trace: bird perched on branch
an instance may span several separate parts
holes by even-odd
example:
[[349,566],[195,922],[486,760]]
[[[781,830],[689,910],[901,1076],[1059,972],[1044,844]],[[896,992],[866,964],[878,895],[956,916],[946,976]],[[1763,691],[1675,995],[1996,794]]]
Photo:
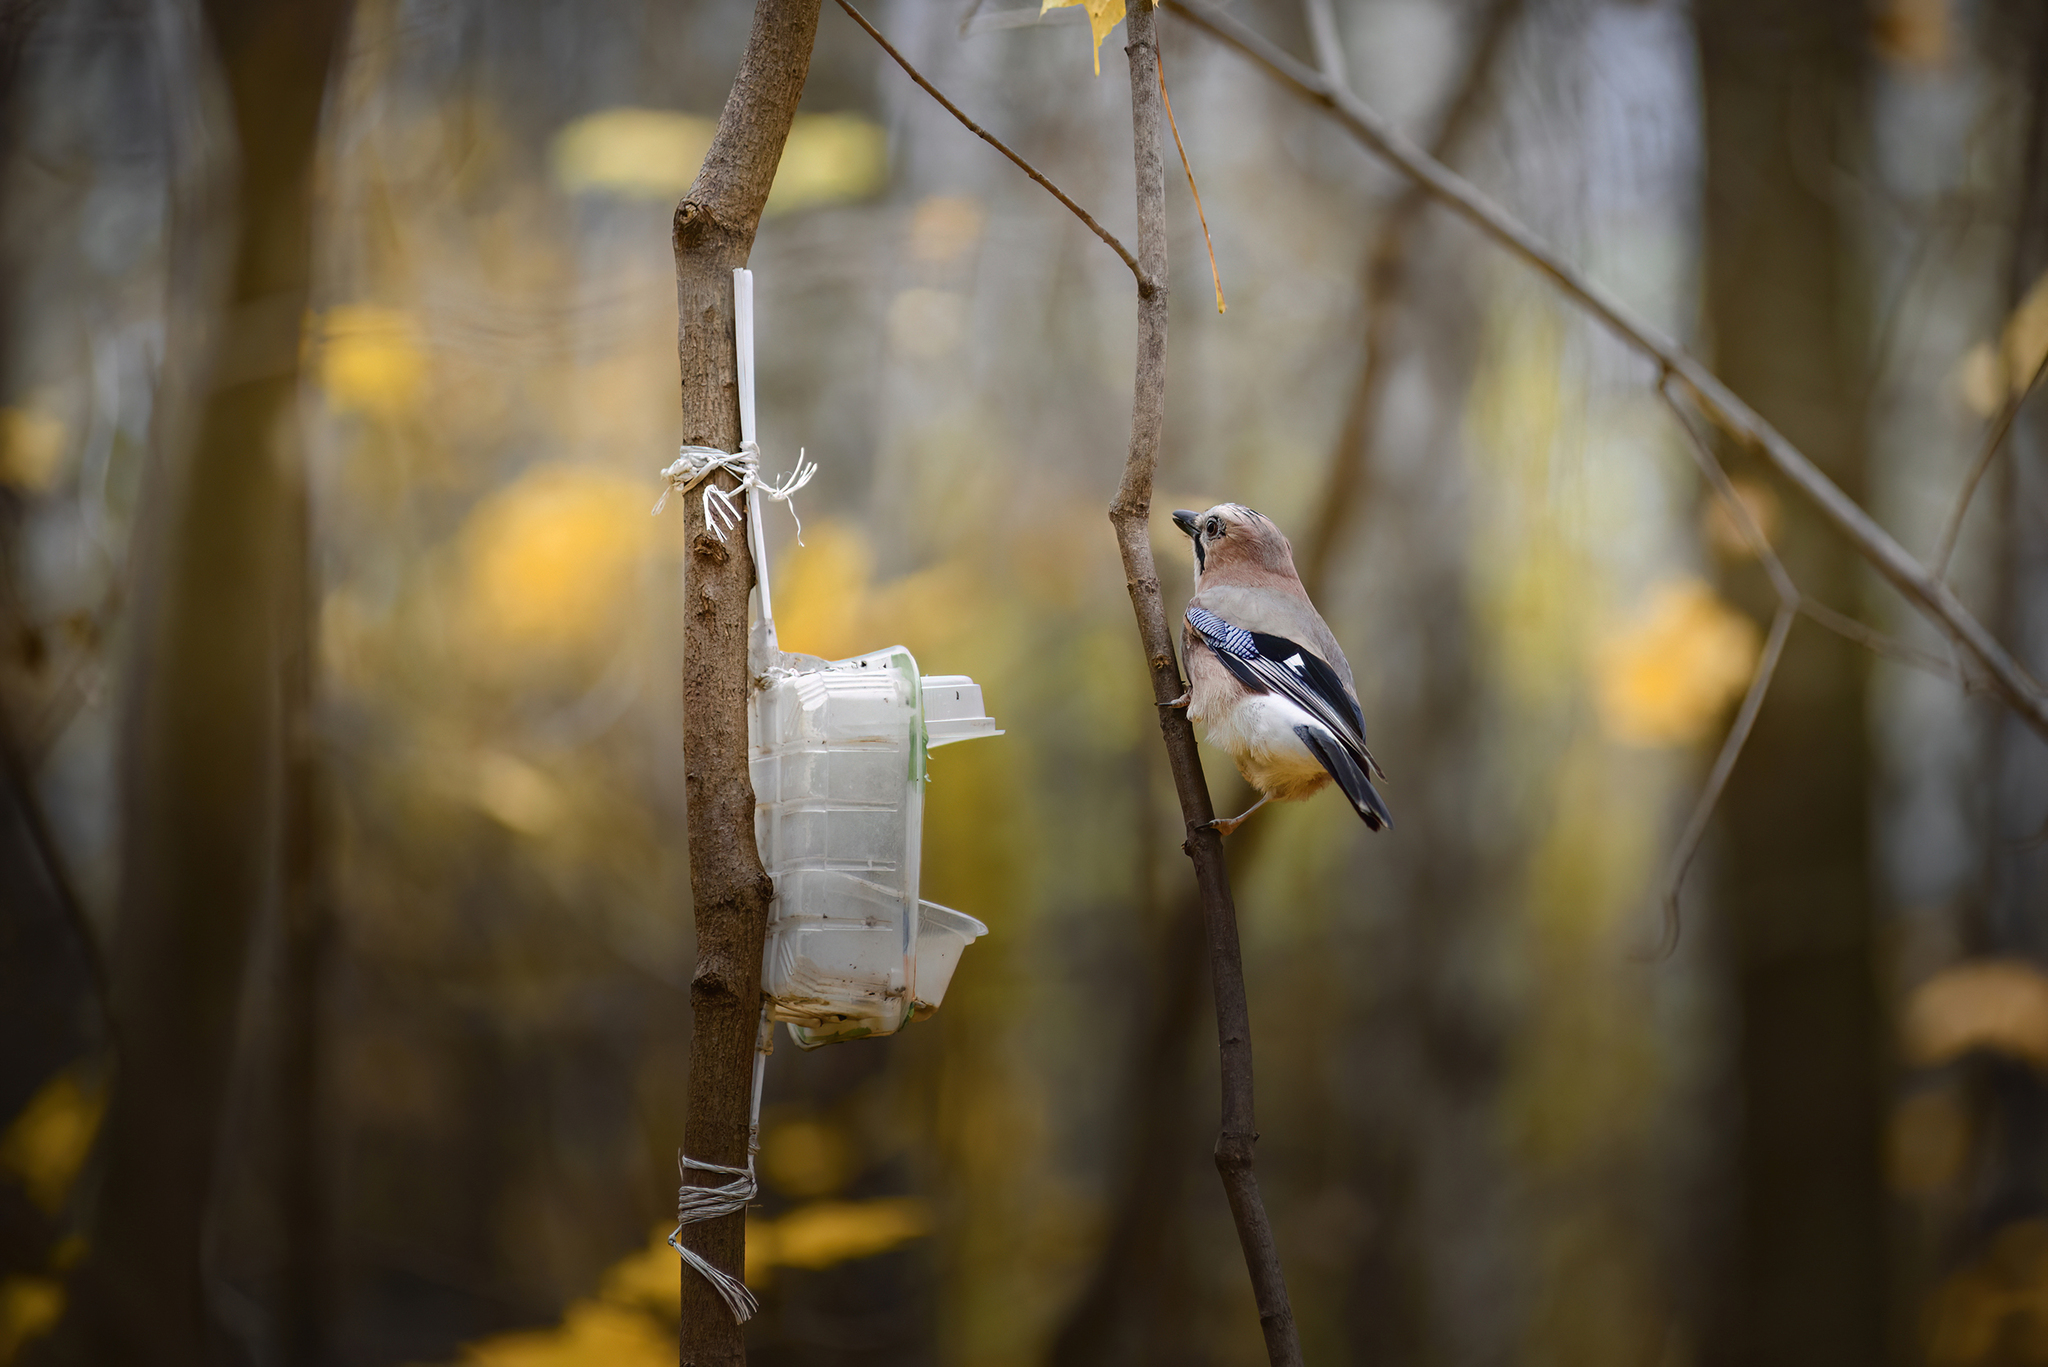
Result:
[[1209,823],[1227,836],[1267,801],[1304,801],[1334,779],[1369,830],[1391,827],[1391,816],[1369,775],[1385,776],[1367,749],[1363,719],[1347,659],[1299,580],[1288,539],[1270,519],[1241,504],[1221,504],[1203,513],[1174,511],[1173,522],[1192,539],[1197,578],[1184,621],[1183,646],[1190,686],[1173,705],[1185,707],[1207,741],[1229,751],[1243,777],[1262,793],[1257,803],[1238,816]]

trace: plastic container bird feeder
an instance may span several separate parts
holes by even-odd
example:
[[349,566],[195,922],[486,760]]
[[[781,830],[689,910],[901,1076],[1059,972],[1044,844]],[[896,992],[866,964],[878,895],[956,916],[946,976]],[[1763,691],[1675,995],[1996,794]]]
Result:
[[[747,514],[757,571],[750,656],[756,687],[749,716],[750,765],[759,853],[775,885],[762,971],[769,1018],[784,1022],[800,1047],[890,1034],[938,1009],[965,947],[988,931],[981,921],[918,896],[928,752],[956,741],[1002,734],[984,711],[981,688],[965,675],[923,675],[908,649],[898,645],[837,662],[782,652],[776,642],[760,518],[760,490],[749,487]],[[736,328],[743,451],[755,442],[752,273],[735,271]]]

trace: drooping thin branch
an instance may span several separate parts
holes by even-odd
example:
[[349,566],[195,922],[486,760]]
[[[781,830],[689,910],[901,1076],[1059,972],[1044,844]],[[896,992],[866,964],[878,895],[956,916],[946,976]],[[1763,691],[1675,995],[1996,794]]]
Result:
[[1706,366],[1643,320],[1602,287],[1586,279],[1544,241],[1469,183],[1426,154],[1359,100],[1235,20],[1196,0],[1163,0],[1175,12],[1253,60],[1298,93],[1331,111],[1362,143],[1488,237],[1536,269],[1631,348],[1656,361],[1661,371],[1682,382],[1717,426],[1758,454],[1801,493],[1868,563],[1983,668],[1997,694],[2039,735],[2048,740],[2048,694],[1951,592],[1779,432],[1726,387]]
[[1703,841],[1708,822],[1743,749],[1772,682],[1797,609],[1782,602],[1775,613],[1770,632],[1746,694],[1675,849],[1665,880],[1663,936],[1654,958],[1665,958],[1675,949],[1680,931],[1679,897],[1684,878]]
[[1219,315],[1227,311],[1212,239],[1189,159],[1179,132],[1167,89],[1163,71],[1163,56],[1154,54],[1159,57],[1157,68],[1162,105],[1182,164],[1203,233],[1209,261]]
[[1189,833],[1186,843],[1202,898],[1214,990],[1222,1077],[1222,1125],[1215,1156],[1250,1277],[1270,1363],[1294,1367],[1303,1359],[1270,1222],[1259,1193],[1254,1168],[1256,1132],[1249,1012],[1233,901],[1220,836],[1209,824],[1214,815],[1192,728],[1185,711],[1169,705],[1185,691],[1150,546],[1150,501],[1164,424],[1168,306],[1163,145],[1157,69],[1156,17],[1151,0],[1129,0],[1126,14],[1139,242],[1138,334],[1130,445],[1117,494],[1109,512],[1121,555],[1179,804]]
[[1779,600],[1770,633],[1740,707],[1672,855],[1665,879],[1663,933],[1655,958],[1665,958],[1676,948],[1681,924],[1679,899],[1684,878],[1705,836],[1707,825],[1750,733],[1772,681],[1784,645],[1804,596],[1712,451],[1672,395],[1668,375],[1659,381],[1658,392],[1687,438],[1687,449],[1765,571]]
[[1961,529],[1974,495],[2027,399],[2048,372],[2048,350],[2044,350],[2043,355],[2025,386],[2007,396],[1967,476],[1945,525],[1930,566],[1935,578],[1945,580]]
[[1803,615],[1832,632],[1896,662],[1931,674],[1955,684],[1966,692],[1977,693],[1984,691],[1981,685],[1960,670],[1952,660],[1921,649],[1882,633],[1810,596],[1802,596],[1798,609]]
[[1663,899],[1664,931],[1655,959],[1666,957],[1676,946],[1680,928],[1679,896],[1685,876],[1703,840],[1707,824],[1748,737],[1772,679],[1794,616],[1804,615],[1824,627],[1877,653],[1932,672],[1969,688],[1969,680],[1946,661],[1876,631],[1803,593],[1708,444],[1671,393],[1669,375],[1659,382],[1658,392],[1687,439],[1687,450],[1768,576],[1779,602],[1768,639],[1742,704],[1675,849],[1666,874]]
[[967,129],[999,151],[1029,177],[1052,195],[1116,253],[1143,285],[1145,277],[1138,261],[1122,243],[1053,182],[1007,145],[969,117],[913,66],[849,0],[837,0],[841,8],[929,95]]

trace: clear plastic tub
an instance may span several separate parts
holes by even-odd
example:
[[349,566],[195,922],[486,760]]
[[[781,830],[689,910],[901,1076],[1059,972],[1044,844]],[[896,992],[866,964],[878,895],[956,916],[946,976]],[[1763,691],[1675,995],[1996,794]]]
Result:
[[[756,840],[776,888],[764,961],[764,986],[773,1016],[804,1046],[891,1033],[938,1005],[966,944],[987,929],[974,919],[918,900],[924,779],[928,749],[962,739],[1001,734],[982,712],[981,689],[965,676],[921,677],[907,648],[895,647],[850,659],[772,672],[751,713],[751,770],[756,796]],[[926,910],[934,928],[922,929]]]

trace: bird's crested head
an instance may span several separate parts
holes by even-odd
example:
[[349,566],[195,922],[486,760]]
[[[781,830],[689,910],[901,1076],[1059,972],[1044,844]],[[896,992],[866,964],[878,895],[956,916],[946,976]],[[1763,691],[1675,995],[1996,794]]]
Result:
[[1173,522],[1192,539],[1197,583],[1206,579],[1277,576],[1299,583],[1289,541],[1276,524],[1262,514],[1242,504],[1222,503],[1200,513],[1181,509],[1172,513]]

